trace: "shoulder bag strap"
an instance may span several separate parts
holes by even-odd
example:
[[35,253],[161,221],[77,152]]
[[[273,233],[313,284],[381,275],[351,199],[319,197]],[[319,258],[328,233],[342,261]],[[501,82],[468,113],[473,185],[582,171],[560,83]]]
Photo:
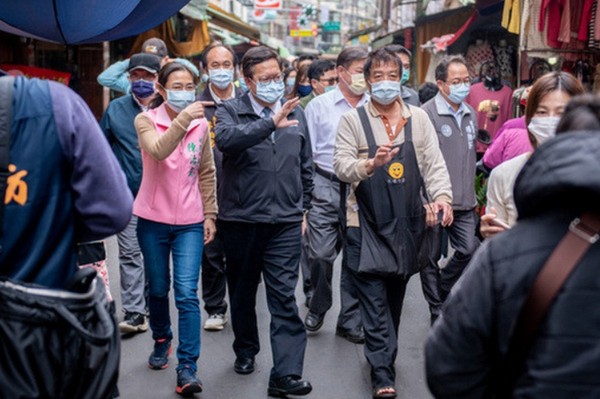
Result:
[[523,369],[528,352],[534,341],[539,327],[546,316],[551,305],[568,278],[591,245],[598,241],[600,229],[600,215],[587,213],[572,221],[566,234],[559,243],[538,274],[521,309],[511,338],[503,369],[505,376],[501,389],[505,390],[500,397],[505,398],[512,397],[512,391],[517,380]]
[[[6,76],[0,78],[0,239],[2,235],[4,204],[5,195],[9,170],[10,135],[12,122],[12,113],[13,93],[14,77]],[[0,244],[0,252],[3,250]]]

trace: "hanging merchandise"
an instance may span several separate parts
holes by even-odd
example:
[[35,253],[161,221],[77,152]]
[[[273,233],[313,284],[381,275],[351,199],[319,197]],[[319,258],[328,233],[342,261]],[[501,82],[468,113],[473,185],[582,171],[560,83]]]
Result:
[[478,76],[482,65],[486,62],[490,61],[494,61],[494,54],[492,48],[488,42],[480,39],[478,39],[475,44],[470,45],[466,53],[465,59],[467,64],[467,67],[469,71],[469,75],[473,78]]

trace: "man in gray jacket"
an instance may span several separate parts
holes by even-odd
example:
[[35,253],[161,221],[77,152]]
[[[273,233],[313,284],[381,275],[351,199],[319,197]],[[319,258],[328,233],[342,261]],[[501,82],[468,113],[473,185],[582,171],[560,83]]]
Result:
[[[477,129],[476,113],[464,100],[469,92],[470,86],[470,79],[464,59],[460,56],[454,56],[441,60],[435,72],[439,93],[421,107],[429,116],[436,130],[441,150],[447,166],[452,185],[453,198],[454,222],[446,227],[454,253],[444,269],[440,271],[436,262],[440,257],[439,248],[433,249],[422,273],[425,295],[430,307],[433,322],[438,315],[442,304],[467,265],[479,244],[476,234],[477,216],[475,212],[476,200],[474,186],[476,163],[475,140]],[[427,234],[439,235],[440,230],[432,229]]]
[[249,374],[255,370],[254,359],[260,349],[255,308],[257,286],[262,272],[271,318],[271,344],[274,364],[271,370],[268,392],[270,396],[307,395],[312,389],[310,382],[301,379],[307,336],[295,301],[295,289],[298,279],[304,214],[310,207],[311,193],[313,185],[311,147],[305,119],[297,98],[281,103],[284,91],[281,62],[276,53],[265,47],[255,47],[247,52],[242,60],[242,70],[249,92],[243,96],[222,103],[217,107],[215,137],[217,147],[223,154],[222,177],[219,188],[220,219],[227,265],[226,273],[230,298],[231,320],[235,338],[233,346],[236,356],[234,370],[239,374]]

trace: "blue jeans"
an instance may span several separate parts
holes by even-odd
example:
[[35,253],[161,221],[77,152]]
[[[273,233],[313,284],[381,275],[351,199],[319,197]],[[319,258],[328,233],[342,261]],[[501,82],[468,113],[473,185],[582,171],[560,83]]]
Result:
[[139,218],[137,229],[138,239],[143,255],[149,290],[149,309],[150,327],[152,331],[154,340],[161,339],[173,339],[169,310],[170,270],[169,265],[169,255],[172,255],[175,302],[178,310],[179,332],[179,344],[177,349],[178,369],[189,365],[195,372],[200,350],[200,312],[198,292],[197,293],[203,248],[203,223],[187,225],[170,225]]

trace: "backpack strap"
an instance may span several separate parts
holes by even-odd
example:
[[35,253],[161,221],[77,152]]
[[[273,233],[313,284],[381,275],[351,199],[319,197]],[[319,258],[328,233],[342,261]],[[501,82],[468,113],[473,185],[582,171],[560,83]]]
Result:
[[[4,206],[4,202],[9,172],[8,168],[9,164],[10,142],[10,136],[12,121],[13,93],[14,77],[8,76],[0,77],[0,239],[2,236]],[[0,244],[0,252],[3,250]]]

